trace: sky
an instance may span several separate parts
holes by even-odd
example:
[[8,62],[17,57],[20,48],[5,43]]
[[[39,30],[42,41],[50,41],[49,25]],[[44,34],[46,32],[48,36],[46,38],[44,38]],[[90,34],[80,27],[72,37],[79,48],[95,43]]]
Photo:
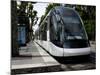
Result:
[[37,14],[38,17],[41,17],[45,12],[46,6],[47,8],[48,3],[38,3],[34,4],[34,11],[35,9],[38,13]]
[[45,14],[46,7],[48,6],[48,3],[41,3],[43,2],[39,3],[33,4],[34,8],[33,9],[37,11],[37,17],[39,17],[39,19],[37,23],[38,24],[33,27],[34,31],[35,30],[39,27],[38,26],[41,16]]

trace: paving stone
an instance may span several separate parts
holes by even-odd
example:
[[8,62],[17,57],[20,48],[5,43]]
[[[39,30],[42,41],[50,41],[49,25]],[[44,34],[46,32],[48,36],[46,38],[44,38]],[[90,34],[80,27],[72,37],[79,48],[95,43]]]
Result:
[[12,74],[21,73],[34,72],[32,73],[39,72],[44,72],[55,71],[56,69],[56,71],[60,70],[60,64],[52,57],[44,50],[38,45],[34,42],[30,42],[26,47],[21,47],[20,50],[20,57],[18,57],[12,58],[11,63]]

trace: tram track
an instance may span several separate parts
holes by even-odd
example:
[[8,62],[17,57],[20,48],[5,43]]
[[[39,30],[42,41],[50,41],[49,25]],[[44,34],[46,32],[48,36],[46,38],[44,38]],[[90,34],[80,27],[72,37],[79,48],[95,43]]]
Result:
[[[91,57],[87,60],[84,60],[82,57],[82,60],[72,59],[70,60],[66,58],[66,61],[64,57],[64,59],[59,59],[55,58],[61,65],[61,70],[64,71],[70,71],[83,70],[87,70],[96,69],[96,65],[95,62],[96,64],[95,59],[96,61],[95,57],[96,59],[95,55],[97,55],[95,53],[91,53],[90,56]],[[80,57],[80,59],[81,59],[81,58]]]

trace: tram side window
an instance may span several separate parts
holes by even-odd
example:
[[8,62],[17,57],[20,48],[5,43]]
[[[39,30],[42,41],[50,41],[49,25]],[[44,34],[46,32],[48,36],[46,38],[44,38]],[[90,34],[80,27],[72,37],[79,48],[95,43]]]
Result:
[[54,15],[53,14],[50,20],[50,24],[51,22],[50,27],[50,40],[53,41],[57,41],[58,40],[57,31],[58,33],[57,28],[57,23],[56,19]]
[[57,20],[55,16],[54,15],[50,17],[50,41],[57,46],[62,47],[63,47],[62,42],[60,40],[62,36],[61,35],[62,32],[61,29],[60,23],[57,23]]
[[47,23],[45,21],[43,24],[41,35],[42,33],[42,40],[46,41],[47,39]]

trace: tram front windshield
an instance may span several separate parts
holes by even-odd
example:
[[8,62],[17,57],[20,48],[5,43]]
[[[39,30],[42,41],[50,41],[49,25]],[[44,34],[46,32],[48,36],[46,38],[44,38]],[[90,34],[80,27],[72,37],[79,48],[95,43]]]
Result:
[[81,22],[76,18],[70,17],[63,17],[63,20],[65,24],[64,25],[64,33],[65,37],[64,35],[65,39],[65,40],[70,39],[86,39],[86,35],[85,34],[84,29]]
[[64,31],[64,36],[65,40],[76,39],[87,39],[84,28],[83,27],[82,23],[79,17],[76,12],[72,11],[68,11],[68,9],[66,13],[66,9],[64,12],[64,9],[62,13],[61,11],[62,21],[63,19]]
[[56,42],[56,45],[64,48],[82,48],[90,46],[89,45],[88,39],[86,35],[85,31],[80,18],[76,12],[74,10],[60,9],[60,12],[59,10],[55,11],[58,13],[56,13],[57,25],[58,26],[56,31],[57,31],[58,34],[57,35],[58,39],[60,43]]

